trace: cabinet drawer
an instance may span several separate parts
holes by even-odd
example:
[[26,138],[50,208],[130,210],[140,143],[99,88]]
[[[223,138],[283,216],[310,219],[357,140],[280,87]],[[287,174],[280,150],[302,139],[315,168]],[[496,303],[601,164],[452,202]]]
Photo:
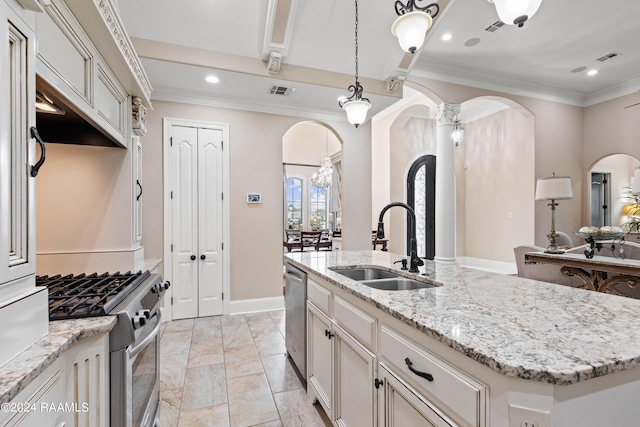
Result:
[[366,313],[338,296],[334,297],[334,319],[338,324],[353,335],[356,339],[369,348],[375,350],[376,324],[376,319]]
[[[381,357],[393,365],[399,374],[411,384],[421,393],[440,402],[449,409],[443,407],[442,410],[454,419],[459,419],[467,425],[480,427],[484,425],[485,386],[472,379],[432,354],[426,351],[395,331],[383,325],[381,329],[380,342],[380,351]],[[431,381],[420,376],[410,370],[406,360],[410,361],[414,370],[432,375]]]
[[331,315],[331,308],[332,292],[326,289],[310,278],[308,278],[307,287],[307,298],[311,301],[320,309],[327,315]]

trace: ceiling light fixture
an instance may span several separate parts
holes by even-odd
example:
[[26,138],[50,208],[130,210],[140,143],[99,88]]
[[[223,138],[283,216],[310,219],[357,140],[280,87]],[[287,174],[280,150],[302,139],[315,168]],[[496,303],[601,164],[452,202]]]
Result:
[[445,33],[441,38],[442,41],[448,41],[452,39],[452,37],[453,37],[451,33]]
[[512,0],[486,0],[489,2],[494,4],[496,8],[498,16],[502,22],[511,25],[517,25],[518,27],[522,27],[526,21],[532,17],[536,13],[540,6],[542,0],[520,0],[516,1]]
[[340,107],[342,107],[346,112],[348,121],[356,127],[356,128],[366,120],[367,111],[372,107],[369,99],[362,97],[363,89],[358,80],[358,1],[355,0],[355,84],[348,87],[348,91],[353,93],[350,97],[346,97],[338,101]]
[[594,69],[592,69],[587,72],[588,77],[589,76],[596,76],[594,75],[598,74],[598,70]]
[[219,78],[213,75],[210,75],[205,78],[205,80],[209,83],[210,83],[214,84],[219,83]]
[[424,7],[420,7],[415,4],[416,1],[421,2],[421,0],[408,0],[405,5],[399,0],[395,1],[395,10],[398,17],[394,22],[391,29],[393,35],[397,37],[400,45],[403,51],[413,54],[423,45],[427,31],[429,30],[433,22],[433,18],[439,13],[439,5],[436,3],[431,3]]

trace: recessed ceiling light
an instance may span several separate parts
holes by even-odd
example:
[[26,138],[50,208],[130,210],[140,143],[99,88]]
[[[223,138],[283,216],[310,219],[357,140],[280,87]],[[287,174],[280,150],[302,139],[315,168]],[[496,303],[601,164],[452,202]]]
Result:
[[596,76],[594,75],[598,74],[598,70],[594,69],[592,69],[587,72],[588,77],[589,76]]
[[445,33],[441,38],[442,41],[448,41],[452,39],[452,37],[453,37],[451,33]]
[[219,78],[213,75],[210,75],[205,78],[205,80],[209,83],[213,83],[211,84],[219,83]]
[[472,38],[468,40],[463,44],[467,47],[472,47],[478,45],[481,41],[481,39],[479,38]]
[[586,70],[587,67],[586,66],[582,66],[575,68],[570,72],[574,73],[578,73],[583,71]]

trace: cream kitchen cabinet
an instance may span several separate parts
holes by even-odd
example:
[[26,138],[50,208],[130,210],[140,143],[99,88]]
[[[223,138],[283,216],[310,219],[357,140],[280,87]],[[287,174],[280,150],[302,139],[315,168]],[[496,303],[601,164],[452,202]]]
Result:
[[[124,147],[128,146],[127,132],[129,127],[126,116],[129,109],[127,93],[116,77],[88,34],[63,0],[52,0],[50,5],[45,8],[45,12],[37,15],[38,50],[37,55],[37,69],[39,77],[63,94],[71,103],[80,110],[80,114],[90,121],[112,138],[115,142]],[[104,7],[109,6],[106,1]]]
[[307,304],[307,393],[311,400],[317,399],[336,425],[407,427],[415,426],[458,427],[485,427],[489,387],[415,341],[415,336],[409,337],[403,333],[406,325],[389,325],[395,321],[387,315],[307,271],[308,275]]
[[[369,341],[371,327],[366,321],[373,320],[342,299],[333,295],[313,280],[308,280],[308,293],[309,301],[307,307],[307,357],[308,395],[313,400],[317,399],[336,425],[345,426],[375,426],[377,421],[377,405],[375,384],[377,357],[355,337],[362,333],[365,341]],[[359,319],[363,320],[354,322],[354,336],[339,325],[349,323],[347,319]],[[333,313],[332,319],[327,315]]]
[[70,426],[65,420],[65,413],[64,409],[65,399],[64,364],[62,359],[58,359],[45,370],[10,402],[3,404],[3,408],[0,412],[0,427],[31,427],[35,426],[42,427],[53,427]]
[[[35,157],[35,146],[30,130],[35,124],[35,71],[34,67],[35,51],[35,33],[21,18],[15,10],[20,7],[13,2],[0,2],[1,30],[5,41],[0,49],[0,80],[2,97],[0,95],[0,259],[0,285],[26,277],[33,277],[35,270],[35,217],[34,210],[35,190],[34,177],[31,173]],[[4,299],[2,289],[0,289],[0,301]],[[14,294],[24,291],[16,288]],[[31,286],[36,282],[31,280]]]
[[131,148],[133,149],[133,177],[132,182],[134,187],[133,192],[135,200],[133,202],[133,241],[134,245],[139,246],[142,239],[142,206],[143,186],[142,182],[143,178],[142,169],[142,154],[143,148],[140,136],[132,136]]

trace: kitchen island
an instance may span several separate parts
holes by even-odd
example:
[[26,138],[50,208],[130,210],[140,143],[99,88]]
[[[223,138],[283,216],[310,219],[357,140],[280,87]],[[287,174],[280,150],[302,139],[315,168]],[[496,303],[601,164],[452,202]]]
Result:
[[[398,261],[402,255],[377,251],[340,251],[321,253],[293,253],[285,255],[285,260],[309,273],[308,293],[308,389],[311,398],[318,398],[333,419],[339,418],[341,409],[339,393],[322,393],[313,376],[313,352],[317,350],[313,332],[314,320],[324,316],[329,338],[342,331],[347,338],[363,336],[348,323],[339,319],[337,307],[350,306],[357,315],[348,317],[357,325],[358,319],[367,316],[374,330],[372,338],[354,340],[371,354],[375,381],[383,373],[393,372],[388,377],[402,380],[414,397],[422,392],[430,402],[429,406],[446,425],[509,426],[617,426],[636,425],[640,411],[635,401],[640,392],[640,304],[637,300],[461,267],[454,264],[426,261],[419,276],[400,271]],[[372,288],[330,270],[337,267],[375,266],[437,285],[431,288],[402,291],[385,291]],[[434,391],[437,379],[429,381],[416,377],[404,378],[392,370],[420,370],[417,362],[403,366],[404,357],[394,355],[405,347],[417,357],[423,354],[433,359],[435,368],[442,367],[461,381],[458,395],[455,387],[440,394]],[[391,392],[386,391],[384,398],[372,396],[384,408]],[[383,411],[385,419],[380,425],[393,425],[388,411]],[[465,401],[465,386],[469,389],[469,401],[463,405],[458,401]],[[417,407],[412,402],[402,407]]]

